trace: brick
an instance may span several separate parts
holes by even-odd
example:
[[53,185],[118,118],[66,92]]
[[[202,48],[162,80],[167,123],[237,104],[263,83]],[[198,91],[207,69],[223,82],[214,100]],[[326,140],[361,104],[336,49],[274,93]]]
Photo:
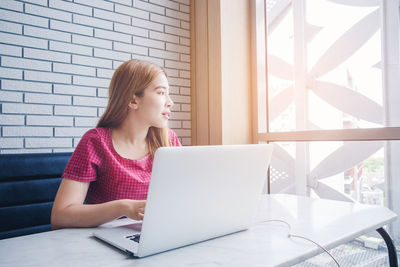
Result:
[[159,23],[153,22],[146,20],[133,17],[132,16],[131,21],[132,25],[135,26],[139,27],[153,30],[163,32],[164,30],[164,25]]
[[0,9],[0,18],[3,20],[18,22],[23,24],[34,25],[34,26],[47,27],[48,25],[48,19],[43,18],[18,12],[11,11],[2,9]]
[[190,31],[174,27],[173,27],[166,25],[165,28],[165,32],[171,34],[177,35],[185,37],[190,38]]
[[69,63],[71,60],[71,56],[70,54],[52,51],[35,49],[28,48],[24,48],[24,57],[27,58],[40,59],[52,61],[57,62],[65,62]]
[[182,137],[190,137],[191,135],[191,130],[183,129],[176,129],[174,130],[177,135],[177,136]]
[[28,115],[26,118],[26,124],[29,125],[52,126],[73,126],[73,117],[59,116],[42,116]]
[[191,105],[189,104],[182,104],[181,106],[181,110],[184,111],[190,112],[191,110]]
[[[173,10],[167,9],[166,12],[166,16],[179,19],[181,20],[190,21],[190,15],[186,13],[181,12]],[[178,26],[179,28],[179,25]]]
[[30,81],[45,81],[55,83],[65,83],[70,84],[71,82],[71,75],[55,73],[48,72],[34,71],[25,70],[24,73],[24,79]]
[[51,153],[52,151],[52,149],[6,149],[8,150],[4,150],[0,151],[1,154],[21,154],[26,153],[24,154],[35,153]]
[[164,15],[165,13],[165,8],[158,5],[154,5],[154,4],[147,3],[137,0],[133,0],[133,6],[140,9],[149,11],[152,13],[156,13]]
[[0,48],[1,54],[6,55],[12,56],[16,56],[21,57],[22,55],[22,48],[11,45],[4,44],[0,44]]
[[133,57],[131,58],[134,58],[150,62],[155,64],[161,67],[164,67],[164,60],[159,58],[150,57],[141,55],[137,55],[135,54],[131,56]]
[[88,67],[84,66],[70,64],[58,63],[53,63],[53,72],[67,73],[72,74],[86,75],[91,76],[95,76],[96,72],[96,69],[92,67]]
[[63,104],[70,105],[71,103],[71,96],[59,95],[45,94],[29,93],[25,93],[25,101],[23,102],[30,103],[50,104]]
[[128,17],[136,17],[146,19],[150,18],[149,17],[149,12],[137,9],[138,8],[133,8],[115,4],[115,12],[125,14],[130,16]]
[[97,68],[97,75],[95,76],[99,77],[111,79],[114,73],[114,70],[106,69]]
[[132,6],[132,0],[109,0],[112,2],[121,4],[129,6]]
[[10,115],[0,114],[0,125],[4,126],[5,125],[24,125],[25,122],[24,115]]
[[131,55],[127,53],[109,50],[107,50],[99,48],[94,48],[94,56],[96,57],[103,58],[114,59],[122,61],[125,61],[131,59]]
[[190,79],[190,73],[191,72],[187,71],[180,70],[179,73],[179,77],[184,78]]
[[96,126],[99,119],[100,118],[94,117],[96,118],[80,117],[76,117],[74,126],[83,127],[94,127]]
[[162,33],[151,31],[150,32],[150,38],[153,39],[160,40],[173,43],[179,44],[179,37],[177,36],[172,35],[168,34]]
[[184,62],[190,62],[191,60],[191,59],[190,55],[182,55],[181,53],[180,58],[180,60]]
[[[71,13],[66,12],[57,10],[52,8],[42,7],[36,5],[32,5],[27,3],[25,5],[25,13],[27,13],[37,15],[44,17],[52,18],[65,21],[70,22],[72,21],[72,17]],[[44,5],[47,5],[47,0],[46,0],[46,4]]]
[[21,93],[14,92],[10,92],[2,90],[0,90],[0,101],[15,102],[23,102],[23,94]]
[[104,107],[108,104],[107,103],[108,100],[104,98],[86,97],[78,96],[73,96],[73,105],[92,106],[100,107]]
[[179,71],[174,69],[164,68],[164,69],[166,72],[168,77],[179,77]]
[[122,61],[118,61],[114,60],[113,63],[113,68],[114,70],[118,68],[122,63],[125,63]]
[[190,23],[183,21],[181,21],[181,28],[185,29],[190,30]]
[[73,14],[73,22],[78,24],[89,25],[94,27],[108,29],[108,30],[112,30],[113,28],[113,24],[111,21],[107,21],[107,20],[90,17],[76,14]]
[[190,64],[188,63],[179,62],[175,61],[166,60],[165,63],[165,67],[172,68],[174,68],[182,70],[190,70]]
[[73,146],[76,147],[79,143],[81,139],[82,138],[73,138]]
[[175,120],[190,120],[191,118],[191,114],[188,112],[172,112],[170,118],[170,119]]
[[179,10],[179,4],[175,2],[168,0],[150,0],[150,3],[158,4],[158,5],[166,7],[177,10]]
[[29,26],[25,26],[24,29],[24,35],[38,37],[46,39],[63,41],[68,42],[72,41],[71,40],[71,34],[53,30],[46,29],[35,27]]
[[33,82],[24,81],[10,80],[3,80],[2,83],[2,89],[18,91],[29,91],[34,92],[51,93],[52,89],[52,88],[51,84],[47,83]]
[[71,12],[72,13],[77,13],[91,16],[92,14],[92,8],[88,7],[78,4],[70,3],[65,1],[55,0],[49,0],[49,7],[57,9],[59,9]]
[[53,109],[51,105],[43,105],[31,104],[3,103],[2,106],[2,112],[4,113],[25,114],[52,114],[52,109]]
[[[105,20],[118,22],[121,23],[130,24],[130,17],[125,15],[107,11],[95,8],[94,11],[94,17],[100,18]],[[124,7],[122,8],[126,8],[128,7]],[[118,12],[117,9],[116,12]]]
[[22,25],[14,23],[3,21],[1,21],[0,26],[0,31],[2,31],[11,33],[22,34]]
[[105,68],[112,68],[112,61],[108,59],[103,59],[90,57],[86,56],[72,55],[72,63],[74,64],[78,64],[83,65],[100,67]]
[[191,129],[191,121],[183,121],[182,124],[183,122],[183,127],[181,128],[190,129]]
[[[35,4],[45,6],[47,6],[48,2],[47,0],[29,0],[29,2]],[[25,5],[27,5],[26,3]]]
[[72,43],[74,43],[86,45],[95,47],[99,47],[108,49],[112,49],[112,41],[108,40],[100,39],[92,37],[77,35],[72,35]]
[[75,128],[65,127],[56,127],[55,130],[55,135],[56,137],[60,136],[61,137],[80,137],[86,132],[91,129],[89,128],[81,128],[73,127]]
[[180,21],[174,18],[172,18],[156,14],[151,13],[150,16],[150,20],[153,21],[158,22],[164,24],[170,25],[178,27],[180,26]]
[[93,30],[91,27],[83,26],[71,23],[62,22],[62,21],[51,20],[50,23],[50,28],[52,29],[56,29],[62,31],[68,32],[81,34],[91,36],[93,36]]
[[1,64],[2,66],[19,68],[26,69],[30,69],[47,71],[51,71],[51,63],[46,61],[34,60],[30,59],[18,58],[12,57],[2,56],[1,60]]
[[53,149],[53,153],[59,153],[70,152],[74,152],[75,148],[65,148],[67,149],[61,148],[63,149],[59,148],[57,149]]
[[75,54],[88,55],[92,55],[92,48],[90,47],[79,45],[67,43],[52,41],[50,41],[49,45],[49,49],[58,51],[67,52]]
[[46,40],[18,35],[13,34],[3,33],[0,32],[0,40],[6,40],[7,44],[11,44],[23,46],[40,48],[47,49],[47,45],[48,41]]
[[144,37],[148,37],[148,30],[137,27],[127,25],[118,23],[114,23],[114,31],[119,32],[126,33],[131,35],[135,35]]
[[153,40],[145,38],[138,37],[136,36],[132,36],[132,43],[138,45],[140,45],[146,47],[151,47],[160,49],[164,49],[165,45],[165,43],[160,41]]
[[181,111],[181,104],[174,103],[172,107],[171,108],[170,107],[171,111],[175,112],[173,111]]
[[20,137],[27,136],[53,136],[53,128],[49,127],[40,127],[20,126],[10,126],[8,127],[3,127],[3,136],[9,136],[13,137],[22,136]]
[[191,138],[182,138],[181,143],[183,146],[190,146],[191,144]]
[[180,4],[180,10],[181,12],[190,13],[190,7],[187,5]]
[[180,44],[188,46],[190,46],[190,39],[188,38],[182,37],[178,38],[180,39]]
[[182,3],[180,4],[190,5],[190,0],[174,0],[177,2]]
[[177,52],[181,53],[190,54],[190,47],[174,44],[168,43],[166,43],[166,44],[166,50]]
[[113,11],[114,6],[112,3],[104,1],[98,0],[95,1],[91,0],[74,0],[74,3],[84,4],[85,5],[98,8],[104,9],[108,10]]
[[108,96],[108,89],[100,88],[98,88],[97,91],[97,96],[99,97],[103,97],[107,98]]
[[82,116],[97,116],[97,109],[94,107],[71,106],[55,106],[55,115],[63,115]]
[[23,138],[0,138],[0,147],[1,149],[6,148],[22,148],[23,146]]
[[98,115],[96,116],[101,117],[102,116],[105,110],[105,108],[98,108]]
[[110,31],[99,29],[95,29],[94,32],[94,36],[99,38],[110,39],[114,41],[118,41],[127,43],[131,43],[131,36],[127,34]]
[[149,51],[149,56],[152,56],[162,58],[175,60],[179,60],[179,54],[174,52],[170,52],[162,50],[152,49],[152,47]]
[[72,139],[70,138],[26,138],[25,140],[25,144],[26,148],[45,148],[64,147],[72,147]]
[[188,79],[176,78],[172,77],[168,79],[169,83],[172,85],[179,86],[183,86],[190,87],[190,80]]
[[183,95],[190,95],[190,88],[185,87],[181,87],[180,90],[180,94]]
[[173,102],[178,103],[187,103],[189,104],[191,99],[190,96],[174,95],[170,95],[170,96],[173,101]]
[[175,121],[169,120],[168,123],[168,127],[174,129],[181,128],[182,123],[180,122],[182,121]]
[[73,84],[76,85],[83,85],[101,87],[108,88],[110,81],[109,79],[96,78],[92,77],[78,76],[73,76]]
[[145,55],[148,55],[148,48],[146,47],[139,46],[128,44],[116,42],[114,42],[114,50],[127,52],[130,53]]
[[179,94],[179,87],[174,86],[170,85],[169,90],[170,94]]
[[4,0],[0,1],[0,8],[13,10],[18,11],[23,11],[23,3],[17,2],[18,1],[8,0]]
[[90,87],[80,86],[70,85],[54,84],[54,93],[59,94],[75,95],[79,95],[96,96],[96,88],[94,87]]
[[0,67],[0,78],[18,79],[22,79],[22,70],[15,69],[11,68],[6,68]]

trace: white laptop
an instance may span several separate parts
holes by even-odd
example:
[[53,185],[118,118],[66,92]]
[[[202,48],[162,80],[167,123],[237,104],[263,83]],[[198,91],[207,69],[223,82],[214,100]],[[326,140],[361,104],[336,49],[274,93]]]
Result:
[[94,236],[122,250],[135,257],[142,257],[203,241],[247,229],[253,221],[263,189],[272,152],[272,145],[264,144],[255,145],[199,146],[171,147],[163,147],[158,149],[155,154],[145,213],[143,221],[113,228],[95,228]]

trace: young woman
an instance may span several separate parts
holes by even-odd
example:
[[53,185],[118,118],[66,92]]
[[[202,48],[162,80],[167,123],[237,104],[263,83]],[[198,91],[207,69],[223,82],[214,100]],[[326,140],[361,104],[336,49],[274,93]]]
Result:
[[90,130],[84,134],[67,165],[63,175],[63,179],[58,190],[53,207],[51,217],[51,222],[53,229],[68,227],[93,227],[115,219],[124,216],[137,220],[143,219],[154,154],[157,148],[161,146],[177,146],[181,145],[175,133],[167,128],[167,124],[173,103],[169,96],[169,87],[165,72],[159,67],[150,63],[133,59],[124,63],[115,71],[110,84],[108,105],[96,128]]

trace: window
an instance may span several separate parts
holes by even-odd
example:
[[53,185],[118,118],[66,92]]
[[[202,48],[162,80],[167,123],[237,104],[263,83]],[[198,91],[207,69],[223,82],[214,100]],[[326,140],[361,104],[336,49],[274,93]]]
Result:
[[[400,106],[396,103],[400,101],[399,32],[399,1],[368,0],[364,1],[344,0],[256,0],[256,16],[264,16],[264,25],[256,18],[257,36],[263,33],[266,40],[263,53],[257,44],[257,68],[262,61],[266,66],[267,80],[260,82],[262,72],[258,73],[257,90],[256,142],[274,142],[275,148],[270,170],[269,189],[271,193],[283,192],[387,206],[400,215],[400,161]],[[400,223],[396,222],[390,230],[395,240],[400,241]],[[263,38],[256,36],[257,42]],[[261,60],[266,55],[267,60]]]

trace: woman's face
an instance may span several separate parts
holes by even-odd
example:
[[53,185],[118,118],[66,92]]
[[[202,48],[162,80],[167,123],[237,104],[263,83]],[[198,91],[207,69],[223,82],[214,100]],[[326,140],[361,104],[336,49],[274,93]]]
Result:
[[170,109],[173,105],[173,102],[169,96],[169,85],[166,76],[161,72],[144,91],[144,93],[142,97],[135,96],[135,98],[137,105],[136,111],[142,121],[150,126],[161,128],[167,127],[169,118],[171,113]]

